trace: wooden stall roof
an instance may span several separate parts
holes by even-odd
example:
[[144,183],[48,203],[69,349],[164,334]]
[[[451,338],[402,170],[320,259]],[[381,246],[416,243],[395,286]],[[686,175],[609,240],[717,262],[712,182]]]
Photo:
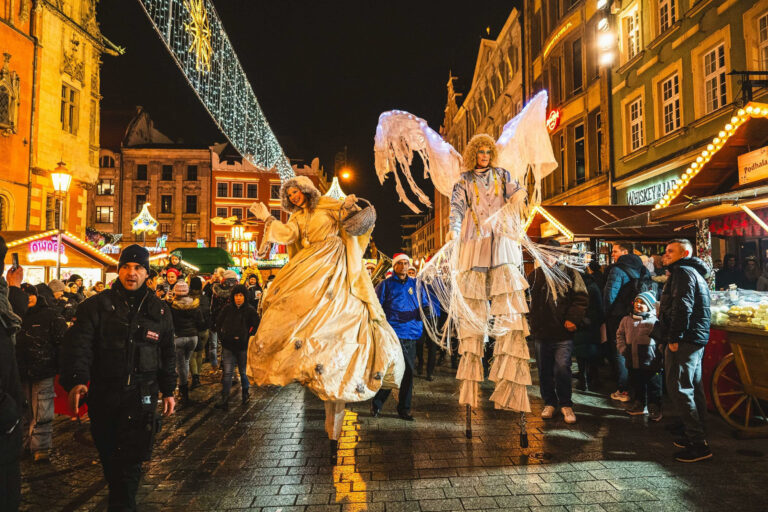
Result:
[[[681,230],[690,229],[683,224],[658,226],[650,229],[646,227],[640,228],[632,226],[619,226],[605,229],[606,224],[614,223],[623,219],[647,213],[653,208],[649,205],[590,205],[586,206],[548,205],[541,205],[536,207],[535,214],[528,227],[527,232],[532,239],[541,239],[541,225],[546,222],[552,222],[567,239],[572,236],[574,240],[598,238],[607,239],[658,240],[664,240],[679,235]],[[557,223],[561,224],[566,233],[558,227]]]
[[[107,268],[116,268],[119,262],[112,257],[100,251],[70,232],[62,231],[62,243],[68,245],[87,258]],[[10,250],[14,247],[21,246],[33,241],[56,236],[58,232],[57,230],[51,230],[47,231],[6,231],[2,233],[9,250],[6,261],[12,252],[19,252]]]

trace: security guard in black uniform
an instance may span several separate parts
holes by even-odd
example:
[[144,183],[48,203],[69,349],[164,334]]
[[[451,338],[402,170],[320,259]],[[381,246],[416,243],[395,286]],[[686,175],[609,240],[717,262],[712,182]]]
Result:
[[75,322],[66,335],[61,352],[61,371],[60,382],[69,393],[70,408],[76,412],[87,395],[92,434],[109,488],[109,511],[136,511],[136,496],[141,474],[141,463],[150,458],[154,438],[161,425],[157,413],[158,391],[163,394],[163,415],[172,415],[175,405],[173,394],[176,382],[173,324],[168,304],[157,297],[146,285],[149,269],[149,253],[143,247],[133,244],[120,253],[117,279],[111,288],[86,300],[78,307]]

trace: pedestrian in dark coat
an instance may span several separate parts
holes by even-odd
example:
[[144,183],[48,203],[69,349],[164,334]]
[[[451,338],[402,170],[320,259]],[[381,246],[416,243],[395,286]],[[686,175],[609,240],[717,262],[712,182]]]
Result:
[[602,302],[602,291],[594,278],[595,272],[581,274],[589,297],[589,304],[581,326],[574,334],[574,356],[576,357],[579,370],[579,375],[577,379],[577,389],[585,390],[590,389],[594,390],[599,384],[598,366],[600,357],[601,335],[601,327],[604,322],[604,318]]
[[[542,418],[551,419],[559,405],[566,423],[575,423],[576,417],[573,411],[571,371],[574,335],[582,323],[589,304],[588,292],[579,273],[561,265],[560,270],[567,275],[570,281],[558,294],[555,302],[542,270],[538,268],[527,276],[530,287],[531,304],[529,317],[531,335],[535,341],[541,395],[545,402]],[[549,241],[549,245],[560,246],[556,241]]]
[[246,403],[249,397],[249,383],[246,373],[248,344],[250,337],[258,328],[259,317],[255,309],[247,304],[247,288],[241,284],[234,286],[231,293],[232,301],[224,306],[218,316],[216,322],[219,338],[223,347],[222,356],[223,367],[222,384],[222,400],[217,407],[227,410],[229,397],[235,365],[237,365],[241,380],[242,398],[242,404]]
[[189,297],[195,300],[199,301],[199,309],[203,318],[203,327],[197,332],[198,339],[197,344],[190,360],[190,370],[192,377],[192,381],[190,389],[194,389],[200,386],[200,375],[202,368],[204,359],[205,349],[209,339],[211,324],[211,306],[209,297],[202,292],[202,281],[200,277],[195,276],[190,279],[190,286]]
[[9,270],[7,278],[3,278],[7,248],[4,238],[0,235],[0,455],[0,510],[14,512],[20,507],[21,484],[20,460],[22,444],[22,417],[24,409],[24,397],[20,381],[15,352],[15,335],[21,329],[22,317],[27,309],[28,299],[20,288],[23,278],[23,271],[21,267]]
[[219,340],[218,331],[219,331],[217,321],[220,313],[225,305],[231,302],[231,296],[233,288],[238,284],[238,278],[237,273],[231,270],[221,272],[221,281],[213,284],[211,289],[212,293],[211,303],[212,333],[209,342],[209,355],[212,367],[218,368],[218,344]]
[[695,462],[711,458],[712,454],[706,439],[706,424],[707,408],[702,379],[702,358],[709,336],[711,314],[709,290],[705,278],[710,270],[702,260],[693,256],[692,243],[684,239],[675,239],[668,244],[664,256],[664,263],[670,274],[662,292],[659,320],[654,331],[654,339],[667,347],[664,353],[667,390],[682,419],[678,432],[683,436],[674,443],[683,450],[674,455],[679,462]]
[[66,285],[61,280],[53,279],[47,284],[53,295],[54,300],[51,306],[54,310],[68,322],[72,321],[74,317],[77,305],[66,296]]
[[[66,321],[50,307],[44,294],[38,294],[38,288],[26,284],[25,291],[29,297],[29,308],[23,317],[22,326],[16,338],[16,355],[23,388],[28,405],[24,420],[24,445],[28,447],[35,461],[49,460],[52,443],[52,431],[54,416],[54,378],[58,373],[58,350],[67,328]],[[39,284],[39,288],[48,287],[44,284]]]
[[66,335],[62,346],[60,383],[69,393],[70,408],[76,413],[82,398],[87,394],[92,436],[97,449],[109,489],[109,510],[136,511],[136,497],[141,475],[141,463],[150,458],[155,435],[159,428],[159,420],[156,416],[158,393],[163,393],[163,415],[171,415],[175,409],[174,390],[176,385],[175,354],[173,339],[173,325],[169,305],[157,297],[146,285],[149,268],[149,252],[135,243],[127,247],[120,254],[117,279],[111,288],[84,301],[78,309],[75,322]]
[[198,332],[204,328],[204,321],[203,314],[200,309],[200,300],[188,297],[189,286],[185,281],[179,281],[174,288],[174,298],[171,304],[171,309],[174,326],[174,342],[176,353],[176,370],[179,376],[179,389],[183,405],[189,404],[189,383],[188,383],[190,360],[198,342]]

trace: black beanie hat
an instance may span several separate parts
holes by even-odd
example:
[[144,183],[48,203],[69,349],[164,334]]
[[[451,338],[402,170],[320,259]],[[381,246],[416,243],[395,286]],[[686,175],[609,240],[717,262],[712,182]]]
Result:
[[195,276],[191,278],[190,283],[190,291],[201,290],[202,290],[202,280],[199,276]]
[[140,246],[137,244],[132,244],[124,249],[121,253],[119,259],[118,270],[124,265],[128,263],[136,263],[144,267],[149,273],[150,269],[149,258],[149,253],[145,248]]

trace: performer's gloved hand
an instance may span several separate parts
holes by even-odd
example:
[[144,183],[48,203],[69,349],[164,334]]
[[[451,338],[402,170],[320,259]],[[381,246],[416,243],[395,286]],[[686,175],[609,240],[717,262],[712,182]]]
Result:
[[249,206],[249,211],[260,221],[264,221],[271,216],[268,209],[262,202],[256,201]]
[[455,231],[449,230],[446,237],[446,242],[448,242],[452,241],[457,238],[458,238],[458,234]]
[[350,194],[344,199],[343,208],[348,210],[352,209],[355,205],[357,201],[357,197],[353,194]]

